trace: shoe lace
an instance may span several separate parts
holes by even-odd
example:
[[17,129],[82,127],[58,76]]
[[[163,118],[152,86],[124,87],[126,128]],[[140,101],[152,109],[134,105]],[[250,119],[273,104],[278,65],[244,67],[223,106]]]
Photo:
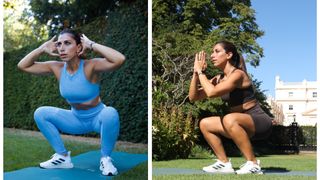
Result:
[[107,158],[109,159],[102,160],[101,163],[103,167],[103,168],[107,168],[114,167],[113,163],[111,162],[115,161],[111,158]]
[[59,155],[56,153],[52,155],[51,156],[50,158],[52,158],[49,160],[53,160]]

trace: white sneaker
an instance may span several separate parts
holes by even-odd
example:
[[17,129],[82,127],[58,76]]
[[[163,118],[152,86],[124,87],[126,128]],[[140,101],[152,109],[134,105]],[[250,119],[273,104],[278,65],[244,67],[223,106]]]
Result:
[[234,173],[234,168],[233,170],[232,165],[229,159],[229,162],[224,163],[219,160],[216,160],[218,161],[213,164],[205,167],[203,167],[203,171],[211,173]]
[[257,160],[257,164],[253,163],[252,161],[248,161],[244,164],[240,166],[240,169],[236,171],[236,174],[263,174],[263,173],[260,166],[260,162],[261,161]]
[[106,157],[102,157],[100,161],[100,170],[101,170],[103,175],[110,176],[114,176],[118,174],[118,172],[116,168],[112,163],[112,159],[108,156]]
[[51,159],[48,160],[44,162],[40,163],[40,167],[43,168],[47,169],[62,168],[73,168],[73,165],[71,161],[71,157],[70,156],[71,152],[69,151],[67,156],[64,156],[56,153],[51,156]]

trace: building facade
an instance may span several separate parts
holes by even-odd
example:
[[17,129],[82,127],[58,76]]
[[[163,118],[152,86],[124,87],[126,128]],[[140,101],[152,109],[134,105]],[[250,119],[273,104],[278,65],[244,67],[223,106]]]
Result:
[[274,116],[273,120],[275,124],[279,125],[283,125],[284,123],[284,118],[283,109],[281,104],[277,103],[273,97],[269,96],[267,99],[267,101],[271,108],[271,112]]
[[[269,103],[275,116],[275,120],[281,122],[284,126],[290,125],[295,120],[299,125],[304,126],[315,126],[317,122],[317,95],[318,97],[317,90],[317,82],[303,80],[302,82],[285,82],[281,81],[279,76],[276,76],[275,81],[275,98],[270,100],[269,99]],[[281,108],[283,113],[281,115]]]

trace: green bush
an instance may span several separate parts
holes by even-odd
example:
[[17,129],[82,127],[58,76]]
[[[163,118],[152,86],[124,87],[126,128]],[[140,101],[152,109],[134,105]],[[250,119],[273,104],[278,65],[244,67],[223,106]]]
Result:
[[301,126],[302,131],[304,140],[301,144],[306,145],[316,145],[317,143],[317,127],[315,126]]
[[186,115],[183,113],[182,109],[177,106],[173,106],[171,109],[165,109],[162,107],[153,109],[153,115],[152,138],[152,151],[154,160],[165,160],[181,158],[187,158],[190,154],[195,141],[197,138],[195,128],[195,123],[190,114]]
[[[111,47],[121,52],[126,56],[126,60],[124,64],[119,70],[109,73],[105,73],[101,75],[101,98],[105,104],[115,107],[120,112],[120,135],[119,139],[134,142],[138,142],[147,143],[148,122],[147,113],[148,104],[147,95],[148,66],[147,55],[147,0],[137,0],[135,1],[121,2],[118,8],[108,14],[108,17],[97,17],[95,21],[82,27],[77,30],[85,34],[91,39],[97,42]],[[30,42],[30,45],[19,50],[9,51],[4,54],[4,127],[28,129],[33,130],[37,129],[33,119],[33,113],[37,107],[47,105],[65,108],[69,108],[69,106],[60,95],[57,80],[52,76],[39,77],[24,73],[17,69],[17,63],[28,53],[40,45],[40,42]],[[39,61],[45,61],[51,59],[50,57],[42,56]],[[93,54],[88,54],[88,56],[98,56]]]

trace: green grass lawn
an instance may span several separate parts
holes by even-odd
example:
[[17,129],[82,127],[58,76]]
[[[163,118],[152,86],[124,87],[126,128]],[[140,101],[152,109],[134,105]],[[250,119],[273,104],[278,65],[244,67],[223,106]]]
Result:
[[[32,166],[38,166],[39,162],[41,162],[49,159],[54,152],[47,141],[41,136],[37,137],[22,135],[24,134],[14,132],[4,129],[4,170],[5,172],[19,169]],[[72,156],[73,156],[93,150],[97,150],[101,147],[98,145],[87,143],[83,143],[78,141],[66,140],[65,143],[66,148],[72,150]],[[147,179],[148,171],[147,162],[144,162],[127,172],[116,176],[116,179],[128,179],[128,177],[136,179]],[[119,146],[114,151],[119,151],[131,153],[147,153],[147,149],[135,148],[126,148]]]
[[[261,162],[262,169],[267,170],[292,171],[311,171],[316,172],[316,153],[311,154],[289,155],[274,155],[259,157],[258,158]],[[213,179],[211,178],[226,180],[241,180],[252,179],[265,180],[269,179],[276,180],[281,179],[295,180],[316,179],[316,177],[300,176],[269,175],[229,175],[221,175],[199,174],[194,175],[153,175],[153,180],[168,179]],[[209,157],[197,158],[189,159],[185,159],[165,161],[153,161],[152,165],[154,169],[155,168],[171,168],[192,169],[201,170],[203,166],[206,166],[214,163],[213,159]],[[246,161],[241,157],[232,157],[231,160],[233,166],[236,170]]]

